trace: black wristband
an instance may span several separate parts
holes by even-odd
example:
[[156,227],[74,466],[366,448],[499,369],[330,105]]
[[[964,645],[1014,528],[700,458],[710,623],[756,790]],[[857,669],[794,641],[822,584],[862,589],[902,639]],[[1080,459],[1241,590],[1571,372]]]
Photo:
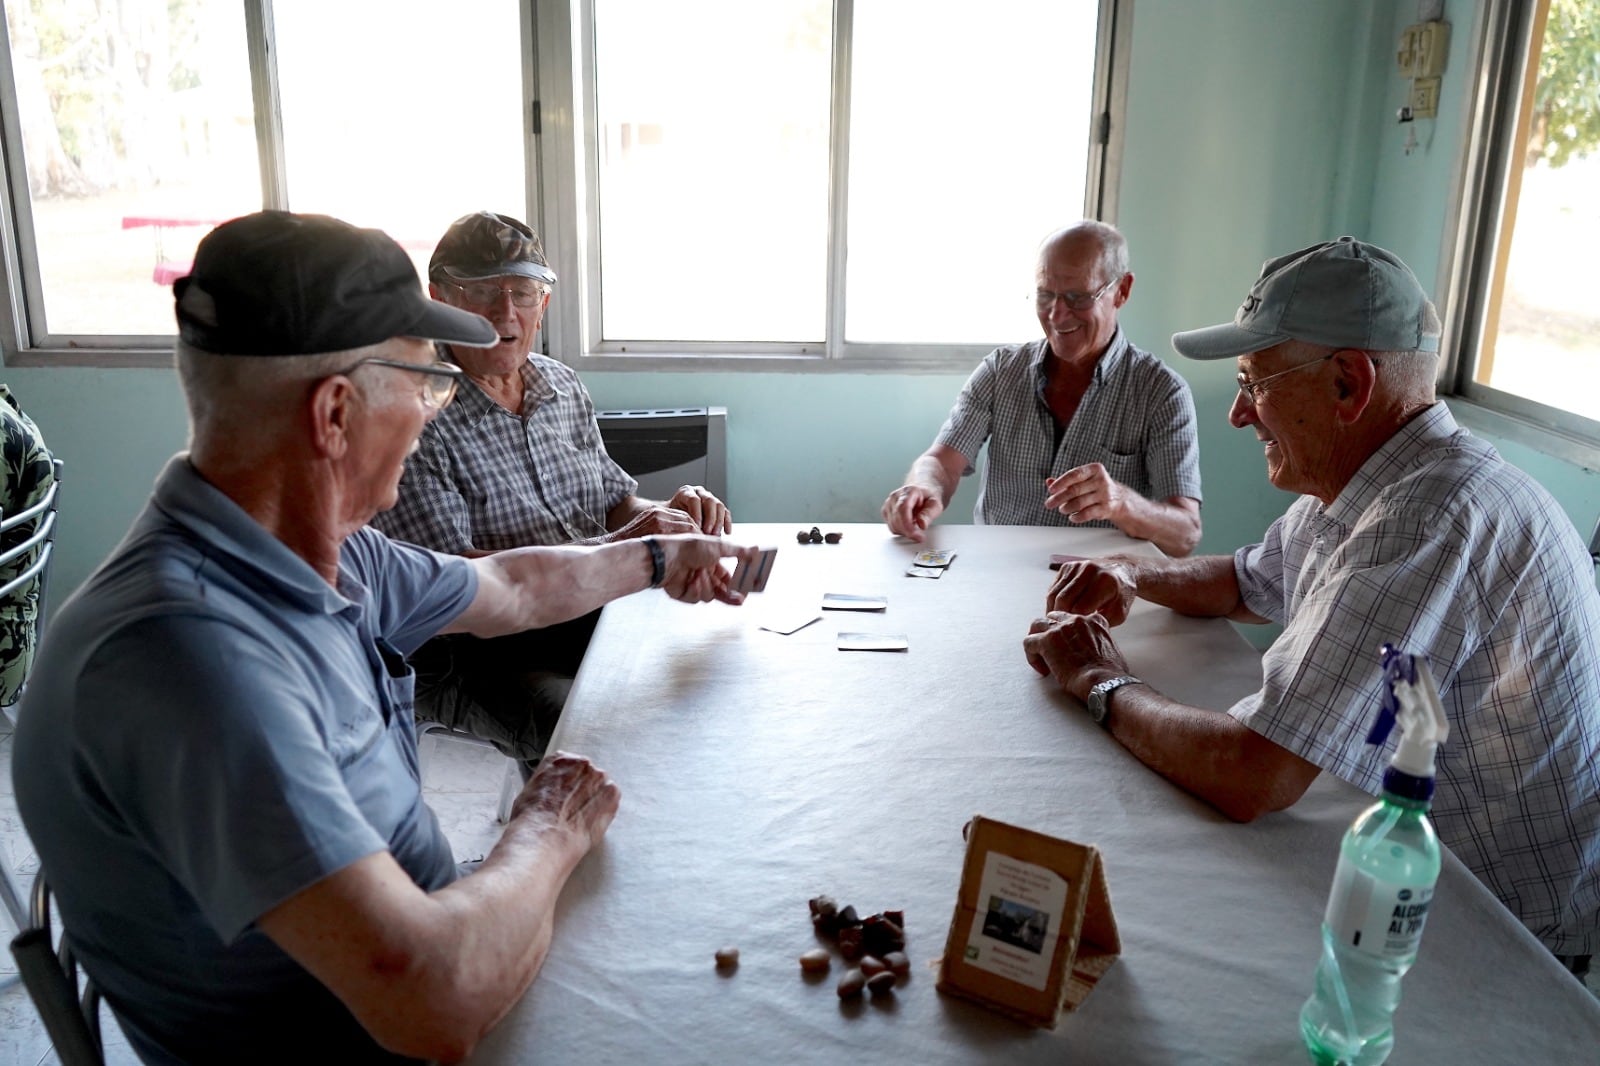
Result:
[[650,584],[650,588],[659,588],[664,582],[666,575],[666,562],[664,550],[653,537],[644,537],[643,542],[649,550],[652,570]]

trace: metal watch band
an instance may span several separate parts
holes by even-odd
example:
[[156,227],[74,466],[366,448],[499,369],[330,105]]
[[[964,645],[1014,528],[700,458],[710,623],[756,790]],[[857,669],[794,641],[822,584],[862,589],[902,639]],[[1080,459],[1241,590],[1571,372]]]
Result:
[[1109,701],[1111,696],[1117,689],[1130,684],[1144,684],[1141,679],[1128,675],[1124,675],[1105,680],[1092,687],[1088,694],[1087,705],[1092,718],[1097,723],[1105,726],[1109,711]]

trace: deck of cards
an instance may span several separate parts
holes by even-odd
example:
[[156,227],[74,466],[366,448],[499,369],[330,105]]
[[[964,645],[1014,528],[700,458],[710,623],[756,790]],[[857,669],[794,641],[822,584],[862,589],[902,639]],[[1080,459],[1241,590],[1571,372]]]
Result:
[[957,553],[953,550],[926,550],[918,552],[913,561],[913,565],[906,571],[907,576],[934,579],[941,578]]

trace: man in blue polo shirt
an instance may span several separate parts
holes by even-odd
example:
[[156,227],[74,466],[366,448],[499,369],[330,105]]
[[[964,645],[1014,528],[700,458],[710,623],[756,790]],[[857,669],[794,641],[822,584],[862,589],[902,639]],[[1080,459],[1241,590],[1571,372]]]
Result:
[[473,875],[458,879],[449,845],[420,793],[407,654],[438,631],[497,635],[575,617],[619,596],[658,585],[679,599],[737,601],[718,560],[754,552],[695,534],[587,548],[513,550],[470,561],[391,542],[365,524],[394,501],[402,466],[424,424],[452,397],[460,370],[437,363],[432,342],[490,345],[498,335],[483,318],[425,298],[411,261],[391,238],[328,218],[267,211],[218,226],[198,247],[192,275],[177,281],[178,363],[191,418],[191,449],[170,462],[127,538],[57,617],[24,699],[14,753],[17,799],[77,952],[146,1062],[370,1062],[463,1057],[533,980],[550,942],[555,899],[577,863],[602,837],[618,806],[618,788],[582,757],[555,755],[526,784],[500,842]]

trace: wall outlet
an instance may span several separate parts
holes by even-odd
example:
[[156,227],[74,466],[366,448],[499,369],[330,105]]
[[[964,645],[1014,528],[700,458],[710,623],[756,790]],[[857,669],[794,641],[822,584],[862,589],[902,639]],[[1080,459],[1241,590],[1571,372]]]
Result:
[[1409,101],[1409,108],[1415,118],[1432,118],[1436,116],[1441,82],[1441,77],[1417,78],[1413,80]]

